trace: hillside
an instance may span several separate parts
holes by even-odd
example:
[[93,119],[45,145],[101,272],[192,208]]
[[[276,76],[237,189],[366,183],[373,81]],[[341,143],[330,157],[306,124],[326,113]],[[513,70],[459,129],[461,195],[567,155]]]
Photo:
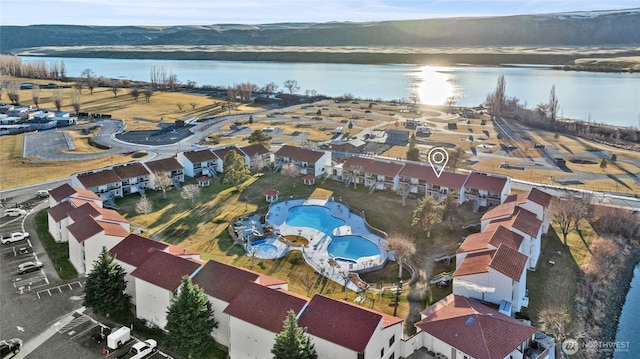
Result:
[[[244,60],[241,54],[264,60],[286,61],[285,51],[294,54],[292,61],[300,61],[300,53],[314,54],[333,53],[332,48],[341,47],[364,48],[360,50],[349,50],[349,54],[386,54],[373,62],[414,62],[411,57],[416,54],[430,54],[434,48],[469,49],[466,53],[478,52],[477,48],[517,48],[521,54],[542,48],[624,48],[622,56],[635,56],[640,46],[640,9],[614,11],[532,15],[500,17],[435,19],[357,23],[293,23],[249,25],[220,24],[216,25],[159,27],[44,25],[20,26],[0,26],[0,52],[5,53],[30,54],[52,56],[96,57],[95,50],[100,49],[100,57],[119,57],[184,58],[188,52],[192,58]],[[344,62],[362,62],[364,56],[352,55]],[[331,55],[325,55],[320,61],[333,62]],[[267,50],[272,47],[286,47],[284,51]],[[479,51],[485,54],[500,54],[500,51]],[[575,59],[575,57],[555,59],[565,62]],[[163,55],[140,55],[140,51],[151,54],[155,52]],[[494,62],[487,57],[483,62]],[[210,50],[211,46],[223,48]]]

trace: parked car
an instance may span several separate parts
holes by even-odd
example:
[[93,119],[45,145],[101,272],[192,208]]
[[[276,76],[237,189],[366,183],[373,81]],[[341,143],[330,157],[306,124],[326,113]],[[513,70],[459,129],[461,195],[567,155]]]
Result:
[[40,190],[36,192],[36,197],[41,198],[45,198],[49,197],[49,190]]
[[152,339],[148,339],[143,342],[139,342],[135,344],[130,348],[129,352],[121,356],[117,359],[140,359],[144,358],[157,350],[157,342]]
[[27,214],[26,213],[26,211],[22,209],[16,208],[8,208],[10,209],[6,209],[5,212],[4,216],[6,217],[7,216],[15,217],[23,215]]
[[19,265],[18,272],[18,274],[23,274],[38,270],[42,268],[43,264],[39,261],[29,261],[31,262],[26,262]]
[[17,338],[12,338],[14,339],[4,340],[0,341],[0,358],[9,358],[9,355],[12,354],[12,357],[16,355],[20,352],[22,345],[22,340]]
[[4,236],[1,240],[1,244],[6,244],[23,240],[27,238],[29,238],[30,234],[26,232],[13,232],[15,233],[11,233],[9,237],[4,238]]

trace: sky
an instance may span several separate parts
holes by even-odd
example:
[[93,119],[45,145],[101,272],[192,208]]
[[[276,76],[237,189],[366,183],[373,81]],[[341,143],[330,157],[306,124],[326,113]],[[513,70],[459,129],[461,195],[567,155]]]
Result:
[[316,22],[347,21],[356,22],[455,17],[500,16],[526,14],[640,8],[640,0],[475,0],[224,0],[33,0],[0,0],[0,25],[62,24],[87,25],[154,25],[158,26],[181,25],[204,25],[229,23],[244,24],[258,24],[292,22]]

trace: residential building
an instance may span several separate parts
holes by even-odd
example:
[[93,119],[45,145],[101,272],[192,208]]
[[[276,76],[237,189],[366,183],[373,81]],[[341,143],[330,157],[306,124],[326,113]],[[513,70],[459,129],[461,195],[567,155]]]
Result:
[[184,172],[186,176],[193,178],[204,175],[211,176],[215,176],[217,163],[222,160],[217,157],[212,151],[208,149],[201,150],[181,152],[177,154],[177,160],[184,168]]
[[474,209],[480,206],[489,207],[499,205],[505,201],[511,190],[511,181],[510,177],[487,173],[472,172],[468,177],[464,185],[464,202],[474,202]]
[[352,183],[363,185],[370,189],[370,193],[376,190],[387,190],[394,191],[398,188],[399,182],[399,174],[404,165],[393,161],[363,157],[353,156],[346,160],[343,166],[343,178],[345,178],[347,187]]
[[284,145],[274,154],[275,168],[277,169],[281,168],[284,163],[292,163],[300,168],[300,174],[304,175],[311,174],[317,177],[321,176],[327,173],[328,169],[331,165],[331,153],[327,151],[317,151],[288,145]]
[[555,349],[553,340],[541,333],[531,326],[501,313],[492,308],[482,304],[476,300],[453,294],[430,306],[421,312],[421,320],[414,324],[419,331],[415,335],[426,349],[448,358],[499,359],[510,358],[514,359],[535,358],[539,359],[554,358]]
[[230,146],[216,148],[211,150],[216,156],[219,160],[216,162],[215,167],[216,172],[220,173],[224,173],[224,161],[229,151],[235,151],[239,155],[244,158],[248,167],[248,162],[246,162],[246,159],[243,153],[234,145]]
[[542,234],[547,234],[551,219],[551,203],[552,195],[533,187],[529,192],[523,192],[516,195],[510,195],[505,202],[515,202],[517,206],[526,209],[526,210],[535,214],[537,219],[542,221]]
[[339,358],[350,358],[354,359],[367,358],[374,358],[391,359],[400,357],[400,347],[403,334],[403,320],[396,317],[376,312],[346,301],[338,300],[321,295],[315,295],[301,313],[298,320],[298,325],[306,328],[314,343],[320,359]]
[[182,258],[173,254],[161,251],[156,251],[131,273],[131,277],[135,279],[136,317],[147,321],[160,328],[164,328],[167,322],[166,315],[172,299],[177,293],[182,281],[182,277],[194,275],[195,271],[204,263],[196,260]]
[[275,290],[249,281],[243,286],[224,311],[229,317],[229,358],[262,358],[267,359],[272,358],[271,350],[275,342],[275,336],[282,331],[284,321],[290,309],[298,315],[308,303],[308,299],[284,290]]
[[119,224],[93,218],[92,216],[85,216],[66,227],[69,232],[69,258],[71,263],[79,274],[85,274],[89,273],[103,248],[110,249],[118,243],[129,234],[129,231]]
[[453,294],[502,305],[509,315],[513,315],[524,307],[528,306],[528,298],[526,288],[526,265],[529,259],[524,255],[504,244],[500,244],[497,250],[489,250],[468,254],[461,262],[455,263],[457,267],[453,275]]
[[171,178],[174,186],[179,188],[179,183],[184,182],[184,168],[178,161],[175,157],[166,158],[147,162],[144,163],[145,167],[149,170],[150,174],[149,179],[149,188],[158,189],[156,188],[155,179],[158,174],[163,174]]
[[484,226],[483,231],[492,231],[496,230],[498,226],[502,226],[518,234],[523,237],[521,252],[528,257],[528,269],[535,269],[538,262],[541,250],[542,221],[537,219],[535,214],[519,207],[515,207],[513,212],[508,218],[494,219]]
[[271,164],[273,161],[273,156],[270,150],[261,143],[255,143],[239,148],[244,155],[245,160],[248,165],[250,169],[258,170],[263,168],[256,168],[257,166],[268,167],[270,168]]
[[144,189],[148,187],[149,182],[149,178],[151,174],[147,168],[138,162],[113,166],[113,171],[117,174],[121,181],[122,191],[123,196],[133,193],[144,193]]
[[123,196],[122,185],[121,179],[113,169],[105,169],[82,173],[72,175],[71,180],[71,186],[90,190],[99,196],[104,200],[111,200],[115,198]]

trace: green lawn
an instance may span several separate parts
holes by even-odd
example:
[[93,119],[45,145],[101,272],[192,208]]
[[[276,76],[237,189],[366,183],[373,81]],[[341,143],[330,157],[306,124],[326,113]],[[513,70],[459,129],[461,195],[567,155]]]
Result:
[[71,279],[77,277],[77,272],[69,260],[69,256],[68,243],[56,243],[48,230],[48,220],[47,209],[38,212],[35,219],[36,227],[36,231],[44,247],[58,274],[61,279]]
[[[229,222],[236,216],[253,212],[265,213],[268,207],[263,192],[272,188],[280,191],[281,198],[289,196],[322,197],[332,196],[336,199],[340,198],[354,210],[364,213],[369,224],[390,234],[410,237],[416,242],[417,252],[410,262],[417,268],[420,279],[410,291],[404,291],[399,302],[398,316],[409,319],[410,324],[419,319],[419,310],[452,292],[450,288],[429,288],[424,281],[433,276],[433,256],[455,247],[468,232],[460,230],[459,223],[451,231],[448,225],[439,226],[432,230],[431,238],[426,238],[422,230],[411,225],[412,214],[418,200],[408,199],[405,208],[399,195],[386,191],[378,191],[372,194],[362,186],[345,188],[344,184],[330,179],[319,179],[314,187],[303,185],[300,177],[292,179],[283,175],[269,172],[257,175],[237,188],[221,184],[215,179],[210,187],[204,188],[200,199],[194,208],[185,200],[181,198],[175,189],[168,191],[166,200],[159,191],[147,190],[147,196],[154,202],[154,212],[147,215],[135,213],[135,204],[141,197],[134,195],[116,201],[120,211],[131,223],[132,228],[142,228],[144,236],[180,245],[198,252],[203,260],[212,259],[257,271],[288,281],[290,290],[305,295],[319,293],[336,298],[344,298],[343,286],[325,279],[313,271],[295,252],[277,260],[253,259],[245,255],[243,248],[234,244],[227,232]],[[395,299],[369,292],[363,305],[389,314],[393,313]],[[397,277],[397,265],[391,262],[382,274],[368,276],[374,287],[393,285]],[[468,206],[463,206],[465,222],[477,220],[480,215],[471,213]],[[349,290],[346,297],[352,301],[357,295]]]

